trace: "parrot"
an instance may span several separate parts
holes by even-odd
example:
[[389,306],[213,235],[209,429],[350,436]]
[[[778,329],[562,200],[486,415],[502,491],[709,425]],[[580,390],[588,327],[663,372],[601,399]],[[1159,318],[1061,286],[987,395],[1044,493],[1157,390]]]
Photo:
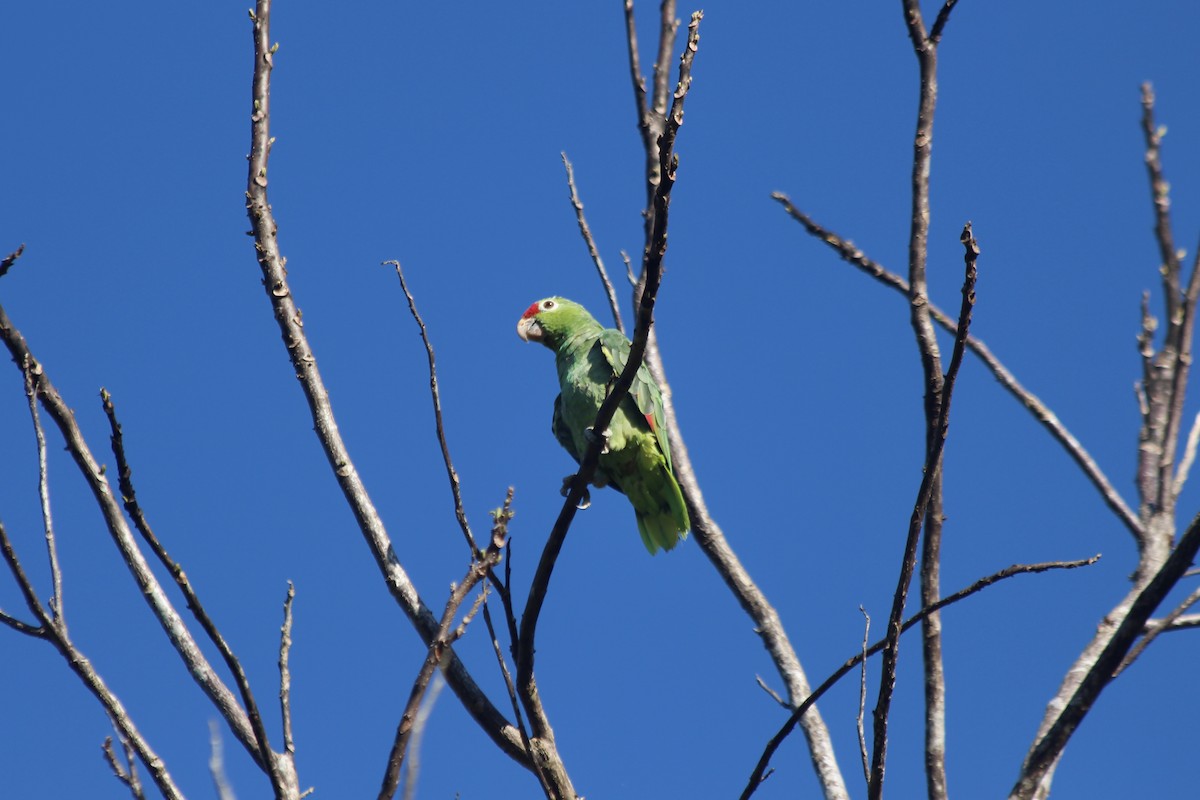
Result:
[[[627,496],[634,509],[641,540],[651,555],[672,549],[691,529],[688,512],[673,468],[660,389],[646,365],[642,364],[608,428],[593,483],[596,487],[611,486]],[[517,322],[517,335],[526,342],[539,342],[554,352],[561,391],[553,405],[552,430],[556,439],[578,464],[595,436],[591,428],[611,386],[625,367],[632,343],[618,330],[604,328],[582,305],[561,297],[548,297],[532,303]]]

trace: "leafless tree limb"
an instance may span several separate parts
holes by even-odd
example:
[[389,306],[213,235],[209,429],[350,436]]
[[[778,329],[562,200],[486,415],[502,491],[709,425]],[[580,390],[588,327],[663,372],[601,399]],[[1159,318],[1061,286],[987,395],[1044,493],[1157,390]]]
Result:
[[[255,52],[251,141],[246,199],[257,258],[264,276],[264,286],[289,356],[309,406],[315,430],[333,472],[389,590],[426,644],[433,642],[439,623],[422,599],[395,554],[391,540],[338,431],[330,398],[321,376],[286,276],[286,261],[280,251],[277,225],[267,198],[269,152],[273,140],[270,134],[270,78],[274,60],[270,37],[270,0],[258,0],[253,16]],[[527,768],[532,768],[516,728],[495,708],[451,649],[446,656],[445,674],[449,684],[467,710],[485,732],[505,753]]]
[[584,207],[579,195],[574,176],[573,166],[564,151],[560,153],[566,171],[570,200],[575,212],[579,228],[606,294],[616,329],[624,335],[625,331],[615,290],[610,280],[602,258],[596,245],[593,235],[584,215]]
[[1183,473],[1177,468],[1176,459],[1191,363],[1196,304],[1200,294],[1200,269],[1194,268],[1184,289],[1181,257],[1175,250],[1169,215],[1169,197],[1161,162],[1162,130],[1155,125],[1153,114],[1154,96],[1148,84],[1142,87],[1142,122],[1158,249],[1163,262],[1160,266],[1166,319],[1160,347],[1154,347],[1158,323],[1150,312],[1148,292],[1142,297],[1142,322],[1138,340],[1143,372],[1136,391],[1142,420],[1139,430],[1135,482],[1139,498],[1138,562],[1130,592],[1100,620],[1094,635],[1068,670],[1046,710],[1010,795],[1015,800],[1042,800],[1048,796],[1055,768],[1066,744],[1104,687],[1111,681],[1155,609],[1192,563],[1186,548],[1199,546],[1196,522],[1176,545],[1176,488]]
[[[928,800],[943,800],[947,797],[946,752],[946,691],[942,644],[942,628],[940,615],[934,612],[922,622],[922,652],[924,665],[925,733],[925,764]],[[940,598],[941,545],[944,517],[943,474],[940,468],[934,477],[929,506],[925,518],[920,561],[920,589],[922,606],[930,606]],[[976,270],[975,263],[980,251],[971,231],[971,226],[968,222],[962,231],[961,241],[965,248],[966,280],[964,287],[964,308],[968,310],[973,301]],[[969,325],[958,324],[947,381],[951,380],[961,366]]]
[[[1173,493],[1176,498],[1181,494],[1183,487],[1187,480],[1197,452],[1197,448],[1200,444],[1200,412],[1194,419],[1187,438],[1183,454],[1174,479]],[[1197,252],[1200,253],[1200,247]]]
[[[0,336],[17,365],[27,364],[36,378],[35,391],[43,407],[57,426],[71,455],[82,473],[105,519],[109,532],[147,603],[193,678],[227,720],[238,739],[258,763],[260,753],[249,721],[234,697],[213,670],[149,567],[113,495],[103,469],[92,455],[72,412],[30,351],[25,340],[0,306]],[[88,665],[76,672],[87,682],[100,680]],[[52,638],[65,657],[69,641],[64,637]],[[96,693],[116,721],[117,714],[98,688]],[[123,726],[121,731],[137,746],[139,739]],[[139,755],[145,763],[147,757],[138,746]]]
[[[910,521],[899,578],[888,623],[888,629],[882,661],[879,695],[873,712],[874,728],[871,774],[867,796],[875,800],[881,797],[887,749],[890,706],[895,684],[901,621],[916,561],[918,540],[940,471],[948,427],[951,398],[963,357],[973,308],[978,249],[968,222],[961,237],[965,250],[966,274],[962,291],[963,297],[950,364],[944,376],[941,372],[941,364],[931,326],[914,321],[926,376],[927,451],[921,484]],[[924,292],[915,288],[924,285],[924,281],[909,277],[914,293],[912,304],[914,316],[920,314],[923,307]],[[921,151],[921,125],[919,121],[915,162],[928,155],[932,129],[926,129],[924,157]],[[917,256],[919,269],[910,269],[910,277],[924,269],[925,250],[921,249]],[[914,218],[921,213],[922,200],[914,200]],[[931,104],[923,118],[932,124],[932,108]],[[929,784],[937,782],[938,774],[929,774]],[[928,162],[920,171],[927,181]],[[922,109],[927,99],[923,80]],[[913,236],[923,240],[925,234],[918,230]],[[918,170],[914,167],[914,185],[918,182]],[[924,216],[927,224],[928,216],[926,196]]]
[[137,772],[136,759],[134,751],[127,738],[120,734],[123,756],[123,760],[118,758],[112,746],[112,737],[106,737],[102,745],[102,750],[105,760],[109,765],[115,777],[130,790],[131,796],[136,800],[145,800],[145,794]]
[[[999,383],[1023,406],[1027,409],[1077,464],[1099,492],[1105,502],[1136,538],[1144,535],[1138,516],[1123,499],[1086,449],[1039,398],[1023,386],[1011,371],[1000,362],[982,340],[971,334],[967,339],[967,347],[980,358]],[[808,215],[796,208],[785,194],[776,191],[771,196],[780,203],[789,215],[803,226],[807,232],[828,244],[843,260],[907,297],[910,285],[905,279],[871,259],[851,242],[818,224]],[[956,335],[956,324],[950,316],[930,301],[928,307],[933,320],[952,335]]]
[[[31,582],[25,573],[4,527],[0,523],[0,553],[13,576],[29,609],[41,624],[37,628],[21,623],[11,626],[20,631],[49,641],[63,657],[67,664],[104,707],[123,742],[129,742],[150,773],[155,785],[167,800],[181,800],[182,796],[163,762],[149,745],[119,700],[93,668],[88,658],[71,642],[64,627],[60,629],[54,622],[49,611],[43,607]],[[21,335],[12,328],[0,306],[0,335],[8,336],[10,332]]]
[[1114,674],[1154,611],[1192,563],[1200,549],[1200,514],[1191,523],[1179,542],[1158,571],[1136,595],[1125,614],[1068,701],[1047,731],[1041,735],[1029,755],[1010,796],[1016,800],[1037,796],[1043,786],[1042,780],[1053,768],[1070,738],[1103,690],[1113,678]]
[[1200,601],[1200,589],[1196,589],[1164,617],[1158,620],[1148,620],[1143,629],[1143,635],[1131,649],[1114,672],[1113,680],[1132,664],[1158,635],[1172,628],[1183,616],[1187,610]]
[[[189,609],[206,634],[217,648],[234,678],[245,709],[245,716],[253,732],[257,763],[275,779],[268,767],[272,760],[268,737],[247,677],[238,659],[205,609],[183,567],[169,556],[164,546],[152,530],[138,501],[124,444],[123,430],[117,418],[114,403],[107,389],[101,389],[103,409],[110,425],[112,451],[117,462],[118,485],[125,509],[139,533],[155,555],[172,576],[185,598]],[[230,719],[230,725],[236,727],[237,721]]]
[[[511,704],[522,744],[533,766],[533,771],[547,797],[553,797],[554,790],[535,756],[534,751],[521,707],[521,701],[501,649],[486,599],[483,608],[485,621],[492,639],[493,647]],[[508,554],[504,558],[504,576],[502,581],[492,569],[488,577],[500,600],[510,644],[509,650],[515,664],[518,657],[518,624],[510,590],[513,552],[512,536],[504,544]]]
[[279,694],[284,746],[284,752],[290,754],[295,752],[290,701],[291,677],[289,663],[290,650],[292,643],[291,635],[293,623],[292,607],[295,595],[295,587],[289,580],[284,606],[284,617],[281,629],[279,656],[280,687]]
[[867,686],[867,670],[866,665],[870,626],[870,616],[861,604],[858,608],[864,617],[864,629],[861,653],[861,663],[859,695],[859,706],[856,718],[856,727],[864,779],[864,783],[869,785],[870,779],[870,765],[866,742],[864,723]]
[[761,676],[756,675],[755,679],[760,688],[765,692],[776,702],[785,709],[791,709],[791,705],[781,696],[765,682]]
[[465,599],[499,561],[506,536],[508,523],[512,516],[511,505],[514,492],[510,487],[501,511],[497,514],[489,545],[483,553],[473,553],[471,563],[462,581],[453,588],[440,621],[438,629],[411,689],[409,697],[398,726],[378,800],[391,800],[399,787],[401,770],[421,704],[435,670],[442,661],[450,645],[461,636],[470,617],[478,607],[478,601],[457,631],[451,631],[455,619]]
[[[887,643],[885,639],[875,642],[864,654],[860,653],[847,660],[800,703],[766,746],[741,795],[740,800],[748,800],[765,778],[771,758],[799,721],[815,703],[826,692],[865,658],[882,651]],[[1087,559],[1026,564],[1015,564],[987,576],[923,609],[906,620],[901,627],[901,633],[906,632],[929,616],[998,582],[1022,574],[1032,574],[1061,569],[1073,569],[1092,565],[1099,561],[1101,556],[1097,555]]]
[[[35,435],[38,458],[39,494],[46,547],[52,583],[52,594],[49,605],[55,624],[66,635],[66,622],[63,606],[62,572],[57,552],[49,493],[49,484],[46,441],[38,410],[36,389],[35,365],[27,358],[22,365],[25,389]],[[40,372],[40,366],[36,368]]]
[[418,326],[427,354],[429,369],[430,388],[435,418],[437,436],[453,497],[456,518],[472,553],[476,553],[477,547],[468,522],[462,498],[460,480],[452,460],[446,439],[437,376],[434,350],[424,322],[417,309],[414,298],[408,288],[400,263],[394,259],[383,263],[393,266],[408,304],[410,312]]
[[1175,248],[1170,215],[1169,186],[1164,175],[1161,158],[1162,129],[1157,127],[1154,118],[1154,94],[1149,83],[1142,85],[1142,126],[1146,149],[1145,155],[1155,219],[1155,235],[1160,251],[1165,323],[1161,347],[1154,351],[1149,321],[1143,323],[1143,334],[1139,341],[1143,359],[1142,383],[1145,400],[1143,420],[1139,436],[1137,483],[1141,504],[1139,512],[1146,530],[1138,542],[1140,559],[1137,583],[1146,580],[1162,563],[1170,549],[1175,530],[1176,454],[1191,363],[1196,301],[1200,295],[1200,271],[1194,269],[1186,288],[1183,287],[1181,258]]
[[1147,623],[1145,631],[1147,633],[1160,628],[1162,632],[1167,632],[1185,630],[1200,627],[1200,614],[1184,614],[1169,622],[1162,620],[1151,619]]
[[22,243],[18,248],[0,260],[0,277],[3,277],[22,255],[26,246]]

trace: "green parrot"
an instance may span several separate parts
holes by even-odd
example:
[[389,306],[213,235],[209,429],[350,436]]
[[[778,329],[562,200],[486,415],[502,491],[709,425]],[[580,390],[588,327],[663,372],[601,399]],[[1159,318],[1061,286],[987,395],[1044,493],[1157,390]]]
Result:
[[[670,551],[691,527],[688,513],[672,465],[661,392],[645,364],[639,367],[628,394],[612,419],[593,482],[598,487],[609,485],[626,495],[633,506],[642,541],[652,556],[659,548]],[[534,302],[520,318],[516,330],[522,340],[539,342],[555,352],[561,391],[554,403],[552,429],[557,440],[577,462],[581,461],[594,434],[590,428],[611,386],[625,366],[631,349],[630,341],[616,329],[604,329],[584,307],[563,297],[551,297]]]

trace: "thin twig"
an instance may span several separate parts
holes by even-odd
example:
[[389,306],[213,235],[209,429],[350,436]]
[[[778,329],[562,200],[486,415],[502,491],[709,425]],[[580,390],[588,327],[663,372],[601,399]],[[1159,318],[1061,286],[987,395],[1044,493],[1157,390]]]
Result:
[[437,376],[434,350],[424,322],[416,306],[414,297],[408,288],[400,263],[396,260],[390,260],[382,263],[393,266],[408,304],[410,312],[418,326],[427,354],[431,395],[435,418],[437,436],[453,497],[456,518],[472,554],[477,553],[477,547],[469,525],[462,498],[460,479],[454,466],[446,439]]
[[[859,653],[847,660],[798,705],[786,721],[767,744],[740,797],[744,800],[752,796],[764,779],[772,756],[805,714],[816,702],[825,693],[864,659],[883,650],[887,639],[876,642],[866,650],[866,655]],[[1087,559],[1026,564],[1015,564],[987,576],[923,609],[906,620],[901,627],[901,633],[906,632],[932,614],[960,601],[1000,581],[1022,574],[1031,574],[1062,569],[1073,569],[1092,565],[1099,561],[1101,556],[1097,555]]]
[[136,759],[133,749],[128,740],[123,735],[118,734],[121,741],[124,759],[123,763],[117,756],[112,745],[112,737],[106,737],[101,747],[104,758],[109,765],[115,777],[130,790],[131,796],[136,800],[145,800],[145,793],[137,773]]
[[18,248],[0,260],[0,277],[3,277],[22,255],[26,246],[23,242]]
[[870,767],[865,735],[864,721],[867,686],[867,654],[870,626],[870,617],[861,604],[859,609],[864,618],[864,629],[861,652],[861,663],[859,697],[859,706],[856,718],[856,728],[865,785],[870,783]]
[[768,685],[761,676],[756,675],[755,679],[760,688],[765,692],[783,708],[790,710],[792,707],[782,696]]
[[[497,657],[498,662],[510,701],[522,744],[532,764],[532,769],[547,797],[553,797],[555,791],[535,754],[524,718],[518,693],[501,650],[491,617],[489,607],[485,600],[484,615]],[[492,569],[488,576],[489,581],[500,598],[510,644],[509,651],[515,664],[518,657],[518,625],[511,592],[511,574],[513,558],[513,537],[509,536],[505,546],[508,555],[504,559],[504,576],[501,580]]]
[[1157,636],[1170,628],[1190,608],[1200,601],[1200,587],[1190,594],[1170,612],[1159,620],[1154,621],[1153,625],[1148,623],[1140,640],[1133,646],[1113,673],[1112,678],[1116,678],[1133,663]]
[[[508,523],[512,516],[511,506],[513,491],[510,487],[501,511],[496,516],[489,545],[485,551],[474,554],[463,580],[453,588],[442,615],[436,635],[429,646],[424,660],[410,691],[409,697],[398,725],[392,749],[389,756],[383,782],[378,796],[379,800],[391,800],[399,787],[401,771],[407,749],[411,741],[419,710],[434,672],[454,641],[465,629],[466,619],[458,630],[451,632],[451,628],[462,604],[475,587],[500,560]],[[475,605],[471,613],[479,606]]]
[[1189,630],[1195,628],[1200,627],[1200,614],[1184,614],[1174,619],[1169,623],[1164,620],[1155,619],[1151,619],[1147,621],[1144,631],[1146,633],[1157,631],[1162,632],[1168,632],[1184,630]]
[[1194,462],[1200,441],[1200,412],[1198,412],[1189,431],[1184,451],[1175,475],[1173,492],[1176,498],[1180,495],[1189,475],[1190,470]]
[[1200,549],[1200,514],[1193,520],[1175,548],[1155,575],[1135,597],[1128,611],[1054,722],[1034,746],[1010,795],[1017,800],[1024,800],[1033,797],[1044,777],[1053,767],[1072,735],[1106,686],[1111,682],[1114,673],[1143,629],[1147,620],[1192,563]]
[[[1027,409],[1077,464],[1099,492],[1102,498],[1137,540],[1144,536],[1143,528],[1136,514],[1123,499],[1089,453],[1044,403],[1018,381],[1011,371],[1000,362],[982,340],[972,335],[966,339],[967,347],[980,358],[999,383],[1023,406]],[[776,192],[771,196],[780,203],[789,215],[803,226],[808,233],[825,242],[845,261],[902,294],[907,295],[909,291],[908,282],[870,258],[850,241],[816,223],[812,218],[795,207],[786,195]],[[935,322],[953,335],[957,332],[953,318],[929,301],[929,311]]]
[[46,440],[38,409],[36,386],[37,378],[40,373],[40,365],[34,365],[28,357],[22,365],[26,395],[35,435],[38,458],[39,484],[39,495],[43,520],[43,528],[52,582],[52,594],[49,605],[55,624],[60,627],[62,633],[66,636],[67,626],[63,604],[63,593],[61,568],[57,552],[49,493],[49,484]]
[[[43,607],[31,582],[25,572],[2,523],[0,523],[0,553],[17,583],[29,609],[40,622],[39,632],[33,634],[49,641],[60,653],[69,667],[103,706],[119,735],[131,743],[138,756],[147,767],[156,786],[167,800],[181,800],[182,795],[170,775],[165,764],[138,729],[120,701],[96,672],[88,659],[53,622],[49,611]],[[0,333],[4,330],[4,320],[0,320]],[[0,317],[4,312],[0,306]]]
[[[272,756],[266,731],[244,669],[200,600],[182,566],[170,557],[164,546],[152,530],[139,503],[124,443],[122,427],[117,417],[111,394],[105,389],[101,389],[102,408],[109,422],[111,447],[117,463],[118,484],[124,507],[136,529],[155,555],[172,576],[185,598],[189,609],[206,634],[217,648],[231,673],[238,688],[254,738],[253,744],[242,742],[249,749],[255,750],[256,761],[263,770],[268,770],[272,760]],[[237,722],[229,718],[230,725],[236,728]]]
[[295,595],[295,588],[292,582],[288,580],[288,588],[285,599],[283,621],[280,631],[280,644],[278,665],[280,674],[280,689],[279,694],[284,747],[284,751],[289,754],[294,754],[295,746],[293,737],[290,698],[291,681],[289,659],[292,640],[291,636],[293,624],[292,608]]
[[615,290],[610,280],[584,213],[584,206],[579,196],[574,176],[573,167],[565,151],[560,153],[566,172],[571,204],[575,211],[577,223],[606,294],[616,329],[624,335],[625,331]]

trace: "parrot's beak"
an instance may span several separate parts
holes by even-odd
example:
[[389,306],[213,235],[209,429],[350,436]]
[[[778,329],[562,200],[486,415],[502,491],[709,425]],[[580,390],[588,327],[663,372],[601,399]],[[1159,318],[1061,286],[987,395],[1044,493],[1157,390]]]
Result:
[[524,317],[517,322],[517,331],[518,335],[523,341],[530,342],[536,342],[541,341],[543,334],[543,330],[537,320],[531,317]]

